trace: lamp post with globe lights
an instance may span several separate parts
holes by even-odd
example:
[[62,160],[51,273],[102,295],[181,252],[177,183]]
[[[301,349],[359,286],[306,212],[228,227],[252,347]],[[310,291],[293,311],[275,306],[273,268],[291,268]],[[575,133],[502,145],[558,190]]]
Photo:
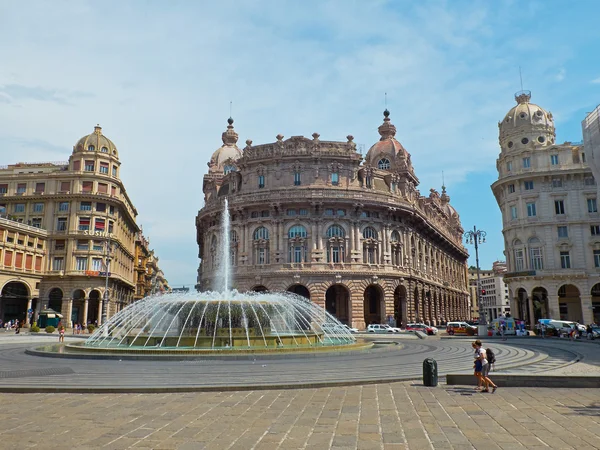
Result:
[[[485,243],[487,233],[482,230],[478,230],[475,225],[472,231],[468,231],[464,233],[465,243],[473,245],[474,243],[476,258],[477,281],[476,298],[479,311],[479,325],[487,325],[486,314],[486,310],[482,308],[481,301],[480,272],[478,249],[479,245]],[[481,329],[479,334],[481,335]]]

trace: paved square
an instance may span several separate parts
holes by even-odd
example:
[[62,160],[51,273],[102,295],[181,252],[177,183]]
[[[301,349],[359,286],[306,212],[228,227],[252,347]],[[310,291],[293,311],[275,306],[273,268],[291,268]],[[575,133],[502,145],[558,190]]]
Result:
[[443,386],[426,388],[410,382],[378,385],[279,391],[238,391],[211,393],[165,394],[0,394],[0,448],[116,449],[135,448],[170,449],[469,449],[559,448],[600,449],[600,391],[584,389],[502,388],[494,394],[477,394],[472,388]]

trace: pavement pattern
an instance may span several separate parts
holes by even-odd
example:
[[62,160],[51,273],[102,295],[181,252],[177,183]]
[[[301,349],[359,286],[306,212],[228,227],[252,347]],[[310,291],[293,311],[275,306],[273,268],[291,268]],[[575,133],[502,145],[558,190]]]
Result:
[[266,449],[385,449],[586,449],[600,449],[600,389],[501,388],[494,394],[476,393],[472,388],[443,386],[429,389],[411,381],[376,385],[310,389],[172,394],[0,394],[0,444],[3,449],[43,448],[90,449]]

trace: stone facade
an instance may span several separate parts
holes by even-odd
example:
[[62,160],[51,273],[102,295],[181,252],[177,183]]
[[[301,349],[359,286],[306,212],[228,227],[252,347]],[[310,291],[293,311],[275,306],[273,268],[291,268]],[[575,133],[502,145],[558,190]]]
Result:
[[200,263],[198,275],[198,289],[209,289],[220,284],[215,280],[220,260],[220,224],[224,197],[229,199],[232,231],[230,257],[233,265],[234,288],[243,291],[250,290],[291,291],[311,299],[343,322],[361,328],[370,323],[380,323],[394,317],[398,324],[413,321],[423,321],[435,324],[469,317],[466,271],[467,252],[462,244],[463,228],[443,186],[441,195],[432,189],[427,197],[420,195],[410,155],[395,138],[396,130],[386,110],[384,122],[379,128],[381,139],[369,150],[364,162],[351,135],[346,142],[323,141],[316,132],[310,139],[298,135],[287,139],[278,134],[276,142],[255,146],[249,139],[242,151],[236,145],[238,137],[231,118],[223,139],[223,146],[213,154],[203,184],[205,202],[196,219]]
[[597,280],[600,273],[600,218],[597,205],[597,186],[582,145],[568,142],[556,144],[553,114],[530,102],[531,95],[527,90],[516,94],[517,105],[511,109],[499,124],[499,139],[501,150],[497,163],[499,179],[491,186],[502,214],[505,251],[508,272],[503,276],[509,290],[512,315],[531,323],[540,318],[564,319],[588,322],[600,319],[600,285]]
[[76,143],[68,162],[60,163],[19,163],[0,167],[0,209],[13,221],[29,225],[34,228],[47,230],[46,258],[39,288],[39,301],[36,305],[36,311],[48,307],[62,313],[67,326],[72,322],[101,322],[102,302],[106,289],[106,269],[108,260],[108,300],[107,309],[109,317],[133,301],[135,290],[135,241],[139,228],[136,222],[137,213],[120,178],[120,163],[117,149],[113,142],[104,136],[100,127],[96,126],[91,134],[83,137]]

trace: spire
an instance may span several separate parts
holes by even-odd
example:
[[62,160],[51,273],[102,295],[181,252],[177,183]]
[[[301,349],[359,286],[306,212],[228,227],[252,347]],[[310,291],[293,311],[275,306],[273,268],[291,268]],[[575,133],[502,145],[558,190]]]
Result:
[[525,103],[529,103],[529,102],[531,98],[531,91],[527,90],[522,90],[515,93],[515,99],[517,103],[518,104]]
[[449,203],[450,201],[450,197],[447,195],[443,172],[442,170],[443,185],[442,183],[442,192],[441,197],[440,197],[443,203]]
[[389,116],[390,116],[390,112],[386,108],[383,114],[384,116],[384,123],[379,126],[378,130],[381,137],[380,140],[384,140],[393,138],[396,133],[396,127],[392,124],[391,124]]
[[94,133],[97,135],[101,135],[102,133],[102,129],[100,125],[98,123],[94,128]]
[[236,144],[238,139],[238,135],[235,131],[233,125],[234,121],[230,116],[227,121],[228,123],[227,129],[226,131],[222,133],[222,140],[225,146],[226,145],[234,145]]

